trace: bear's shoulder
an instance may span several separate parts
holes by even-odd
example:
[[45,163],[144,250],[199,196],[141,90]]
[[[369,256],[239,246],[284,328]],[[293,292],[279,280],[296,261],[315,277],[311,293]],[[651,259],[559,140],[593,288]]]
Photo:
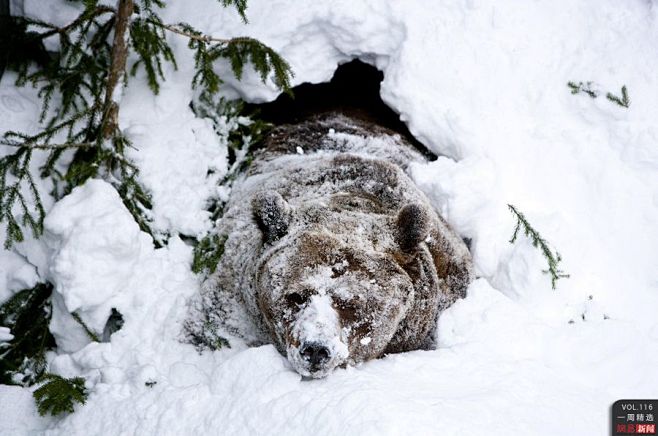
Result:
[[352,118],[336,112],[330,112],[310,118],[300,123],[277,126],[270,131],[264,140],[261,149],[256,153],[254,161],[255,165],[250,168],[248,174],[254,174],[261,171],[261,166],[267,167],[267,163],[282,156],[289,155],[311,154],[319,152],[324,152],[329,154],[340,153],[347,153],[385,160],[394,164],[405,170],[413,162],[422,162],[427,159],[398,133],[367,121],[356,118]]

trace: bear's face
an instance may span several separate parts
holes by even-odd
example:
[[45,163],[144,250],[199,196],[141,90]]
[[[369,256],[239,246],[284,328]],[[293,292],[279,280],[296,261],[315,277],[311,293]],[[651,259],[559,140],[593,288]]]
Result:
[[405,316],[408,302],[413,293],[411,280],[401,267],[387,254],[361,251],[343,245],[329,234],[309,231],[303,232],[291,241],[273,250],[260,265],[258,281],[258,303],[263,317],[276,338],[280,349],[285,352],[292,366],[302,375],[315,378],[324,377],[338,365],[355,363],[378,357],[382,354]]
[[254,217],[263,235],[263,243],[266,248],[259,262],[255,284],[256,298],[260,313],[279,349],[286,354],[294,369],[302,375],[317,378],[324,377],[337,366],[361,362],[381,356],[403,321],[414,296],[414,286],[410,277],[395,259],[395,253],[412,253],[415,248],[427,235],[427,217],[423,208],[413,204],[403,207],[398,214],[394,232],[395,248],[390,252],[383,252],[346,242],[321,224],[299,226],[291,231],[289,227],[294,220],[294,211],[278,193],[268,190],[255,197],[252,202]]

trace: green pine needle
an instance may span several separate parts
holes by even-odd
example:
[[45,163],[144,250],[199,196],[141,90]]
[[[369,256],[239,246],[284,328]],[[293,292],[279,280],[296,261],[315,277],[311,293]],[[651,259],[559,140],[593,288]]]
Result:
[[606,95],[607,99],[615,103],[620,106],[625,108],[629,108],[630,104],[630,99],[628,95],[626,86],[624,85],[621,89],[621,97],[616,96],[611,93],[607,93]]
[[11,297],[0,306],[0,326],[8,327],[14,337],[11,341],[4,343],[0,346],[0,384],[15,384],[26,386],[33,385],[46,369],[46,352],[55,347],[55,341],[49,330],[49,325],[51,317],[51,305],[50,298],[53,285],[47,284],[38,284],[32,288],[21,290]]
[[519,232],[522,227],[526,236],[530,238],[532,243],[535,248],[539,248],[542,254],[546,258],[548,265],[548,269],[543,271],[551,276],[552,289],[556,289],[556,281],[562,278],[567,278],[570,276],[559,269],[559,264],[562,259],[558,252],[553,253],[549,247],[548,243],[541,236],[530,224],[525,217],[515,206],[508,204],[508,207],[515,216],[517,220],[515,228],[512,237],[509,242],[514,243],[517,239]]
[[40,416],[44,416],[48,414],[55,416],[65,413],[73,413],[75,402],[84,405],[88,396],[88,393],[85,387],[85,379],[81,377],[69,378],[65,378],[55,374],[47,373],[42,377],[43,384],[36,390],[33,393]]
[[[25,240],[28,228],[36,238],[42,233],[45,212],[36,177],[50,178],[56,188],[53,192],[56,200],[92,177],[102,177],[114,185],[126,206],[142,230],[152,235],[157,246],[164,242],[166,235],[155,234],[151,229],[151,201],[149,193],[139,181],[138,168],[125,156],[125,150],[132,145],[117,127],[108,133],[108,120],[107,85],[112,59],[112,46],[117,10],[97,0],[82,0],[83,11],[72,21],[61,27],[42,21],[20,17],[10,17],[0,31],[0,52],[9,53],[7,65],[18,73],[16,85],[21,86],[29,84],[39,89],[41,130],[35,134],[8,131],[0,140],[0,144],[15,148],[14,152],[0,158],[0,222],[6,222],[5,248]],[[129,78],[143,68],[149,88],[157,95],[165,78],[165,64],[177,68],[176,59],[166,37],[166,30],[187,37],[194,56],[196,71],[191,84],[211,94],[217,93],[222,82],[215,70],[215,62],[223,58],[228,59],[235,75],[240,79],[246,64],[250,63],[264,82],[271,76],[275,85],[289,93],[292,70],[289,64],[272,49],[252,38],[217,39],[203,34],[187,24],[170,25],[163,23],[157,11],[165,6],[165,0],[136,0],[128,31],[129,50],[136,60],[122,78],[126,87]],[[220,0],[221,5],[235,7],[245,23],[247,0]],[[46,154],[45,163],[36,174],[30,165],[34,150],[41,150]],[[59,52],[53,55],[45,51],[43,40],[55,36],[59,41]]]
[[592,89],[592,81],[586,83],[580,82],[576,83],[572,81],[568,81],[567,85],[571,90],[571,94],[578,94],[582,92],[592,98],[597,98],[598,92]]
[[71,315],[76,322],[82,327],[87,335],[91,341],[96,342],[101,342],[99,336],[94,332],[88,326],[82,319],[78,313],[72,311]]
[[130,32],[132,47],[139,56],[139,61],[135,63],[131,69],[131,75],[135,75],[139,67],[143,67],[147,74],[147,78],[149,86],[155,95],[159,93],[160,86],[159,82],[165,78],[162,66],[164,62],[170,62],[176,70],[177,64],[172,49],[167,43],[162,22],[156,14],[152,13],[145,18],[137,18],[131,23]]
[[224,248],[226,240],[226,236],[214,234],[211,234],[202,239],[197,245],[194,250],[193,262],[192,267],[192,271],[198,274],[200,273],[209,274],[214,273],[221,258],[224,252]]
[[[585,83],[583,82],[577,82],[569,81],[567,84],[571,91],[571,94],[578,94],[582,92],[586,94],[592,98],[598,98],[598,92],[591,88],[593,82],[590,81]],[[629,98],[626,86],[624,85],[621,89],[621,98],[609,92],[605,95],[607,99],[622,107],[628,108],[630,105],[630,98]]]
[[224,7],[233,6],[237,9],[238,13],[242,19],[245,24],[248,22],[246,15],[247,0],[219,0]]

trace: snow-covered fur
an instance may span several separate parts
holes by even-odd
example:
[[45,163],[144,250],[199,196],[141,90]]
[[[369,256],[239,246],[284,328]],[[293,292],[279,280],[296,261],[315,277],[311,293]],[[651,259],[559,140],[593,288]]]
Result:
[[[433,347],[437,315],[462,296],[473,277],[470,254],[464,243],[429,204],[427,199],[405,172],[410,163],[425,159],[398,135],[370,123],[335,114],[328,114],[299,124],[276,127],[267,137],[264,148],[257,153],[249,170],[237,181],[219,225],[219,233],[226,236],[225,251],[215,274],[204,284],[202,307],[206,323],[221,323],[221,328],[255,341],[273,342],[301,375],[322,378],[337,366],[365,361],[390,353]],[[244,317],[252,321],[252,329],[244,329]]]

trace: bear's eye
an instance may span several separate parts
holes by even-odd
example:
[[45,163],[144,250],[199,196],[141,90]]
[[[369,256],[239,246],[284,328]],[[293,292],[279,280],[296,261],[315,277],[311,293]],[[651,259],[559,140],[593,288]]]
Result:
[[308,297],[296,292],[286,295],[286,299],[289,304],[294,305],[300,306],[304,304],[308,299]]

